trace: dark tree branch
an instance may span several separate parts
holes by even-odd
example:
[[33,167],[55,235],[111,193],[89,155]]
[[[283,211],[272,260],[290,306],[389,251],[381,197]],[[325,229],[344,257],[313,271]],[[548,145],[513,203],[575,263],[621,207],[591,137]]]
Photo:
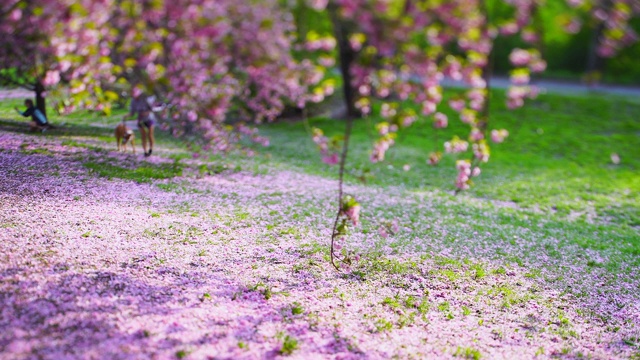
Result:
[[356,54],[350,45],[348,37],[348,30],[346,29],[346,25],[339,17],[334,6],[331,4],[327,7],[334,30],[334,34],[337,41],[339,56],[340,69],[343,80],[343,86],[344,98],[347,108],[347,112],[346,116],[350,118],[359,117],[361,114],[355,106],[355,90],[351,84],[352,80],[350,70]]
[[0,74],[0,80],[4,83],[10,84],[16,86],[21,87],[27,90],[31,91],[35,91],[35,87],[33,84],[29,84],[18,79],[13,78],[6,75]]

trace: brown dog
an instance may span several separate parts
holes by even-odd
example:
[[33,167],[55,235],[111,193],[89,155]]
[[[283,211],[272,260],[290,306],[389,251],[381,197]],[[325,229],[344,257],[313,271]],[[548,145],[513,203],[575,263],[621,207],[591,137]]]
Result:
[[127,142],[131,144],[132,149],[134,155],[136,153],[134,143],[135,136],[133,130],[129,129],[123,121],[115,129],[115,134],[117,145],[117,150],[126,152]]

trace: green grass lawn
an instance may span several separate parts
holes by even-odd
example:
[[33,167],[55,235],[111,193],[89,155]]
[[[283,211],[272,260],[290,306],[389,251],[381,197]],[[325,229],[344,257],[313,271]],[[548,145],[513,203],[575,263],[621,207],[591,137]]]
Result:
[[[469,192],[473,197],[508,202],[514,206],[585,220],[597,216],[597,223],[636,227],[640,224],[640,102],[618,97],[545,95],[516,111],[507,110],[504,105],[504,93],[496,90],[492,106],[491,128],[507,128],[511,134],[503,144],[492,144],[491,160],[482,167],[483,172]],[[456,134],[464,136],[468,131],[452,111],[445,111],[449,117],[450,128],[435,135],[429,120],[424,120],[401,132],[396,145],[388,153],[384,163],[369,164],[368,156],[375,135],[369,130],[378,119],[363,119],[356,122],[349,162],[353,182],[363,169],[369,169],[373,176],[369,182],[378,186],[399,185],[418,191],[438,188],[445,191],[454,191],[455,156],[448,154],[436,168],[426,164],[429,152],[435,150],[443,151],[443,142]],[[335,169],[322,165],[303,123],[279,123],[261,127],[262,132],[271,138],[273,146],[266,150],[275,160],[324,175],[335,173]],[[309,121],[311,126],[322,128],[327,135],[337,134],[344,130],[344,122],[330,119],[315,118]],[[620,165],[613,165],[610,156],[616,152],[621,159]],[[411,171],[402,171],[404,163],[411,166]]]
[[[447,155],[437,167],[431,167],[426,162],[429,152],[437,149],[443,152],[443,142],[456,134],[464,136],[468,130],[451,111],[443,110],[449,117],[449,128],[435,136],[430,120],[424,120],[403,131],[383,163],[371,164],[368,159],[375,136],[372,127],[378,119],[364,119],[356,121],[348,164],[350,182],[355,183],[364,170],[371,174],[367,182],[373,186],[401,186],[417,194],[439,190],[444,201],[433,203],[433,217],[454,224],[471,224],[459,235],[473,237],[474,232],[483,231],[502,232],[505,239],[522,230],[532,231],[541,238],[554,238],[560,241],[559,257],[566,246],[618,254],[610,258],[609,269],[616,272],[622,262],[639,263],[640,245],[640,101],[629,98],[599,95],[575,96],[548,94],[528,103],[526,107],[513,111],[504,106],[504,91],[494,91],[491,109],[491,128],[507,128],[511,134],[503,144],[492,144],[492,155],[472,189],[459,195],[460,200],[454,203],[455,155]],[[261,131],[270,137],[273,145],[260,151],[267,154],[268,164],[278,163],[318,175],[337,177],[337,168],[322,164],[304,122],[283,122],[262,126]],[[329,136],[344,132],[344,122],[331,119],[315,118],[309,120],[309,125],[321,128]],[[400,207],[389,210],[397,216],[414,210]],[[611,153],[617,153],[622,160],[617,166],[611,162]],[[410,172],[402,170],[405,163],[411,166]]]
[[[493,92],[491,128],[507,128],[511,134],[504,143],[493,145],[491,159],[471,189],[454,196],[455,156],[447,154],[438,167],[426,165],[427,156],[455,134],[465,136],[468,129],[448,111],[450,128],[436,135],[427,119],[402,132],[383,163],[371,164],[368,159],[374,137],[372,129],[377,119],[357,119],[348,160],[348,189],[363,205],[361,225],[349,231],[345,246],[363,256],[350,272],[337,274],[330,269],[327,245],[335,202],[337,181],[337,167],[323,164],[309,133],[310,126],[321,127],[329,137],[344,131],[344,121],[313,117],[308,123],[285,121],[259,126],[272,142],[267,148],[246,144],[258,153],[250,158],[238,152],[194,158],[184,142],[158,131],[158,144],[152,157],[116,154],[112,132],[125,110],[120,108],[111,118],[84,112],[65,117],[49,114],[58,130],[13,136],[9,133],[27,133],[27,123],[12,110],[21,100],[0,102],[0,144],[12,167],[4,175],[15,183],[40,180],[55,190],[59,182],[81,184],[99,180],[101,188],[138,189],[140,202],[118,200],[119,212],[104,211],[118,222],[134,207],[144,228],[142,235],[132,231],[125,242],[112,241],[122,230],[106,222],[93,232],[82,229],[77,235],[90,246],[104,240],[106,249],[124,245],[131,256],[145,250],[147,241],[172,249],[157,265],[165,268],[194,254],[193,259],[211,258],[195,270],[214,280],[219,267],[251,276],[243,280],[249,290],[262,294],[267,302],[310,291],[303,279],[318,279],[331,285],[314,286],[317,298],[328,302],[368,299],[361,313],[347,309],[331,318],[332,327],[357,319],[372,323],[361,327],[361,338],[394,332],[388,339],[401,339],[397,332],[415,320],[408,313],[431,316],[422,325],[411,328],[424,330],[427,337],[441,325],[453,339],[465,338],[463,346],[446,344],[442,353],[470,358],[492,354],[493,342],[505,340],[500,346],[511,346],[518,331],[540,347],[536,355],[576,358],[589,357],[581,345],[614,346],[594,356],[605,358],[640,356],[634,312],[638,303],[640,269],[640,101],[622,97],[545,95],[514,112],[504,109],[504,91]],[[379,234],[380,228],[393,220],[398,222],[399,231],[388,238]],[[205,307],[216,292],[199,287],[199,302]],[[81,211],[87,224],[103,221],[104,217]],[[11,217],[5,226],[34,230]],[[61,214],[73,218],[76,206],[65,204]],[[68,244],[66,231],[55,231],[59,244]],[[181,270],[201,263],[198,259],[178,266]],[[609,157],[616,152],[622,161],[616,166]],[[236,257],[225,266],[219,265],[230,254]],[[365,186],[358,178],[369,172]],[[71,198],[83,204],[83,194]],[[49,249],[51,241],[46,238],[42,246]],[[392,313],[390,319],[377,316]]]
[[[490,216],[496,224],[530,227],[536,222],[542,223],[539,230],[557,236],[568,243],[594,249],[614,248],[632,256],[640,254],[640,141],[640,102],[636,99],[601,95],[575,96],[548,94],[528,103],[526,107],[515,111],[507,110],[504,105],[504,91],[496,90],[492,95],[490,128],[507,128],[511,134],[503,144],[493,144],[491,158],[472,189],[457,196],[472,201],[444,202],[434,204],[434,216],[450,214],[453,222],[475,222],[474,231],[485,227],[481,218],[488,216],[480,204],[490,204],[494,209]],[[367,172],[367,184],[375,187],[400,186],[418,195],[424,192],[439,191],[443,199],[453,199],[456,157],[448,154],[437,167],[429,166],[426,161],[430,151],[443,149],[443,142],[456,134],[464,137],[468,130],[451,111],[444,110],[449,117],[449,128],[435,134],[429,119],[424,119],[402,132],[383,163],[373,164],[367,159],[375,137],[373,128],[378,118],[356,120],[348,163],[348,181],[354,183]],[[344,130],[344,121],[324,118],[311,118],[308,123],[283,121],[261,126],[260,131],[269,137],[272,145],[266,148],[254,146],[258,156],[249,159],[238,154],[209,157],[212,169],[223,168],[242,169],[262,173],[273,168],[288,169],[337,178],[337,168],[323,164],[309,133],[308,126],[322,128],[329,137]],[[49,136],[59,135],[76,141],[83,138],[96,140],[105,147],[113,146],[112,129],[127,110],[119,109],[110,118],[86,111],[63,117],[50,113],[51,122],[62,126]],[[143,181],[166,177],[164,168],[154,172],[129,170],[115,166],[100,166],[90,162],[85,165],[106,176],[127,178]],[[22,99],[3,101],[0,107],[0,118],[5,128],[16,128],[14,106],[21,106]],[[158,131],[159,145],[172,148],[174,159],[188,157],[189,153],[182,142]],[[618,153],[622,161],[617,166],[609,159],[612,153]],[[397,214],[408,209],[399,208],[391,210]],[[412,166],[409,171],[402,170],[405,164]],[[143,178],[147,172],[153,175],[148,179]]]

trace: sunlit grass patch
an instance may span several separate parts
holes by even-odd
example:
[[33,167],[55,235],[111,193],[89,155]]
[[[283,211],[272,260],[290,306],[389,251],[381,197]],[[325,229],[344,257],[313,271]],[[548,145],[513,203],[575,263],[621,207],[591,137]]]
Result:
[[82,164],[87,168],[95,172],[100,176],[110,178],[117,178],[131,180],[141,183],[149,183],[156,179],[166,179],[181,176],[182,172],[182,166],[176,163],[170,164],[147,164],[138,166],[134,168],[127,168],[115,165],[105,162],[95,162],[91,161]]
[[460,357],[465,359],[478,360],[482,358],[480,351],[471,347],[458,347],[454,353],[453,355],[456,357]]
[[61,141],[61,145],[81,148],[85,148],[96,152],[106,152],[104,148],[94,145],[89,144],[82,142],[77,141],[68,139]]
[[[592,208],[595,215],[587,220],[635,226],[640,225],[639,210],[640,177],[636,174],[640,165],[640,159],[634,155],[640,147],[640,125],[635,120],[640,114],[640,104],[624,98],[593,96],[568,96],[549,94],[541,96],[528,107],[510,112],[504,107],[504,92],[496,89],[492,96],[490,128],[507,128],[511,134],[505,143],[492,145],[492,157],[468,194],[478,198],[510,202],[519,207],[557,213],[562,216],[581,213]],[[351,146],[348,169],[370,169],[367,183],[377,185],[401,185],[415,189],[454,189],[453,185],[455,156],[447,155],[437,168],[426,165],[427,154],[434,149],[441,150],[442,142],[457,133],[463,135],[468,131],[453,112],[443,106],[442,110],[451,119],[449,128],[438,135],[439,142],[435,142],[430,119],[420,120],[410,128],[401,132],[395,146],[391,148],[385,161],[378,164],[369,164],[368,159],[374,137],[369,129],[379,118],[356,120]],[[273,146],[267,149],[255,148],[262,153],[268,153],[272,162],[293,165],[315,174],[334,175],[333,169],[321,163],[315,148],[302,123],[280,123],[263,126],[262,130],[272,138]],[[311,125],[321,127],[328,135],[343,132],[344,123],[333,119],[315,118],[310,120]],[[622,160],[619,165],[612,164],[610,157],[612,153],[619,154]],[[358,182],[358,177],[349,170],[346,175],[352,182]],[[411,171],[402,171],[403,164],[411,165]]]
[[36,154],[42,155],[53,156],[55,155],[55,153],[45,148],[37,148],[33,149],[26,149],[22,150],[21,149],[22,153],[29,155]]

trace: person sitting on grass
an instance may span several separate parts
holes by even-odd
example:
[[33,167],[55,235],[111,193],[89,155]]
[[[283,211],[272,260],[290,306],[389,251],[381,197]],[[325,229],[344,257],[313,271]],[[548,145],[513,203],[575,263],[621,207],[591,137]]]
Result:
[[15,110],[20,114],[25,117],[31,116],[32,120],[30,123],[30,131],[37,131],[39,130],[43,132],[48,129],[52,128],[48,121],[46,117],[39,109],[35,107],[33,101],[30,99],[26,99],[23,104],[28,108],[22,113],[16,106]]

